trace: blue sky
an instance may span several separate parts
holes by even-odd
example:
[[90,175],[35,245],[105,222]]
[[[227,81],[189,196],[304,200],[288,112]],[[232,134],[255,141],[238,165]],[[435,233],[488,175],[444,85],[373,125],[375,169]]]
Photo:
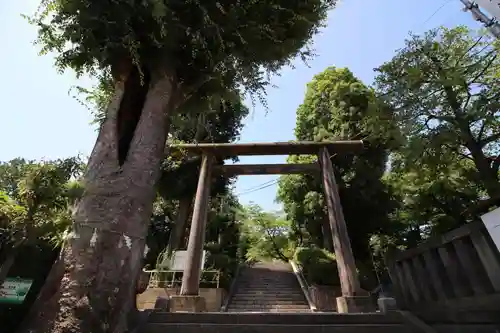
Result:
[[[298,61],[294,69],[286,68],[272,83],[278,87],[268,90],[269,113],[259,105],[252,109],[251,115],[246,119],[241,142],[285,141],[294,139],[295,112],[303,99],[307,82],[315,75],[329,66],[348,67],[367,84],[371,83],[374,75],[373,69],[391,58],[395,50],[402,47],[409,31],[420,33],[440,25],[451,26],[466,24],[472,27],[480,27],[469,14],[461,11],[462,6],[459,0],[344,0],[330,13],[327,26],[315,39],[315,48],[318,55],[308,66]],[[6,161],[19,156],[30,159],[53,159],[81,154],[88,156],[96,138],[95,128],[90,125],[91,115],[70,93],[71,87],[77,85],[90,86],[90,79],[77,80],[72,72],[60,74],[54,69],[52,55],[38,56],[38,49],[32,44],[37,32],[19,15],[33,13],[40,0],[18,0],[13,1],[0,1],[0,44],[2,48],[0,55],[0,99],[2,103],[0,110],[0,131],[4,141],[0,148],[0,161]],[[244,203],[252,201],[267,209],[277,210],[280,206],[274,203],[277,186],[270,186],[261,190],[241,195],[240,199]],[[240,193],[275,179],[275,176],[245,176],[238,179],[235,192]],[[287,156],[273,157],[251,157],[241,158],[241,163],[283,163]]]

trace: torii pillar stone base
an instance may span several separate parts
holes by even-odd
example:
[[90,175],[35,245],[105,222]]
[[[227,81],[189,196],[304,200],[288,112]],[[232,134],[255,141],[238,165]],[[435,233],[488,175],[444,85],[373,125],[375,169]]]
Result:
[[171,296],[170,301],[170,312],[189,312],[193,313],[200,312],[206,312],[206,305],[205,298],[201,296],[197,295],[174,295],[176,296]]
[[371,313],[376,312],[375,306],[373,301],[371,297],[367,296],[342,296],[336,298],[337,308],[337,313]]

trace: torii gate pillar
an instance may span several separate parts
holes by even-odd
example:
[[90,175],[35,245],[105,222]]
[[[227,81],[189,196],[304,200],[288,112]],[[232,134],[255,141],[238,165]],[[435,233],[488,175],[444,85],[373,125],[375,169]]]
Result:
[[342,292],[342,296],[337,298],[337,313],[344,313],[375,312],[374,305],[371,299],[366,293],[361,290],[354,257],[351,246],[343,213],[333,167],[328,149],[321,147],[318,157],[322,173],[322,177],[324,190],[328,213],[329,222],[331,227],[333,242],[336,260]]
[[207,220],[209,201],[211,177],[213,161],[213,156],[207,153],[203,154],[196,195],[194,205],[188,245],[187,252],[187,260],[183,275],[182,284],[179,296],[173,296],[171,299],[171,311],[176,312],[180,311],[185,312],[204,312],[206,308],[205,299],[199,295],[199,285],[201,273],[203,252]]

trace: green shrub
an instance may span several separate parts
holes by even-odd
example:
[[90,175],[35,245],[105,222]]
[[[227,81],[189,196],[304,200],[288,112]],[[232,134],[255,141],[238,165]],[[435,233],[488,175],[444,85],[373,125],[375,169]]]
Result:
[[339,285],[338,271],[334,254],[317,247],[298,247],[294,254],[294,261],[302,267],[304,276],[309,284],[326,285]]
[[[238,260],[228,255],[225,251],[221,249],[219,245],[214,243],[210,243],[205,245],[205,250],[208,251],[206,260],[205,265],[206,270],[220,270],[220,287],[228,289],[234,276],[236,270],[238,266]],[[211,279],[207,272],[206,277],[207,281]],[[212,284],[207,284],[207,286],[212,288],[215,286]]]

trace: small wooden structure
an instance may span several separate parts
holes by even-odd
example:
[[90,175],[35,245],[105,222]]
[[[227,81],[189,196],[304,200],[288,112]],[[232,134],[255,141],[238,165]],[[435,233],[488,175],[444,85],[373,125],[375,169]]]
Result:
[[[202,161],[194,207],[188,245],[188,261],[184,273],[180,295],[195,296],[199,294],[200,268],[205,234],[210,188],[210,180],[213,173],[223,173],[229,176],[267,174],[288,174],[317,172],[322,174],[323,184],[336,257],[343,296],[355,297],[361,294],[359,280],[343,214],[333,168],[330,157],[335,154],[355,153],[363,149],[363,141],[337,141],[333,142],[289,142],[234,144],[187,144],[173,145],[169,147],[171,153],[197,154],[202,156]],[[214,157],[225,159],[238,156],[261,155],[313,155],[317,155],[319,163],[310,164],[242,165],[228,165],[213,167]]]
[[[478,222],[465,225],[442,236],[428,241],[415,248],[404,251],[391,251],[386,258],[386,262],[393,285],[398,305],[419,315],[428,322],[448,320],[458,322],[497,320],[500,309],[500,254],[482,222]],[[488,319],[487,315],[494,316]]]

